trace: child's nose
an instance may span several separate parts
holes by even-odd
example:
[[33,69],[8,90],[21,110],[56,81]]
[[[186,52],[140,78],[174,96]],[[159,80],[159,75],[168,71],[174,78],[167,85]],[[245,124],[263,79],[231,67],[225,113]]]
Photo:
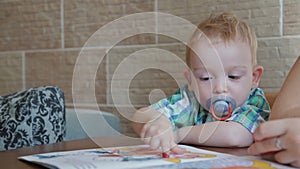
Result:
[[224,93],[228,92],[228,86],[225,79],[218,79],[220,80],[216,80],[214,86],[213,92],[217,94]]

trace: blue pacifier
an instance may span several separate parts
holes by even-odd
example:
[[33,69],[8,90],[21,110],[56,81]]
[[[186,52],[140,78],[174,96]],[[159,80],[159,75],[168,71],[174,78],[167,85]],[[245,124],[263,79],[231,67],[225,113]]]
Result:
[[236,104],[235,100],[230,97],[221,95],[217,96],[215,96],[211,98],[207,101],[207,107],[210,111],[215,119],[223,121],[230,117],[232,113],[236,106]]

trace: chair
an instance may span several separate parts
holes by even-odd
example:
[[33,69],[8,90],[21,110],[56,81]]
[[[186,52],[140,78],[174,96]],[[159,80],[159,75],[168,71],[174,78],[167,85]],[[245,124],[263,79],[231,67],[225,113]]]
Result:
[[4,96],[0,96],[0,151],[36,145],[53,143],[62,141],[65,134],[65,103],[63,91],[57,87],[53,86],[45,86],[39,87],[32,88],[12,94]]
[[113,114],[107,112],[99,111],[88,109],[72,109],[68,108],[67,110],[66,108],[66,136],[64,140],[66,141],[71,140],[81,139],[85,138],[101,136],[115,136],[120,134],[120,122],[118,117]]

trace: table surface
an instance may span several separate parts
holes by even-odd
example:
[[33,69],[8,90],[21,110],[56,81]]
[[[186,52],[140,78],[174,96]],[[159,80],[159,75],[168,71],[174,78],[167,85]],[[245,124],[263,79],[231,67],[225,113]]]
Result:
[[[1,168],[10,169],[23,169],[44,168],[37,165],[29,162],[21,161],[17,159],[19,156],[30,155],[34,154],[51,152],[60,151],[65,151],[82,149],[97,148],[101,147],[103,148],[107,147],[126,146],[143,144],[139,138],[135,138],[123,136],[114,136],[112,137],[101,137],[90,139],[91,138],[85,139],[75,140],[62,142],[58,143],[41,145],[37,146],[22,148],[17,149],[13,150],[4,151],[0,151],[0,164]],[[195,147],[204,149],[209,150],[241,156],[243,155],[247,155],[247,148],[225,148],[209,147],[195,146]]]

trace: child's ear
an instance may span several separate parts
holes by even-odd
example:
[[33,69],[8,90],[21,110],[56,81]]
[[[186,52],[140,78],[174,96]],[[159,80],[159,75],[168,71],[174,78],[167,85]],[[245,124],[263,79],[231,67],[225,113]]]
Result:
[[183,73],[185,78],[186,78],[186,81],[187,79],[189,89],[191,89],[192,85],[192,77],[190,69],[185,69]]
[[253,71],[252,78],[253,78],[252,81],[252,88],[254,88],[258,87],[259,83],[263,73],[263,69],[264,70],[262,66],[256,66]]

